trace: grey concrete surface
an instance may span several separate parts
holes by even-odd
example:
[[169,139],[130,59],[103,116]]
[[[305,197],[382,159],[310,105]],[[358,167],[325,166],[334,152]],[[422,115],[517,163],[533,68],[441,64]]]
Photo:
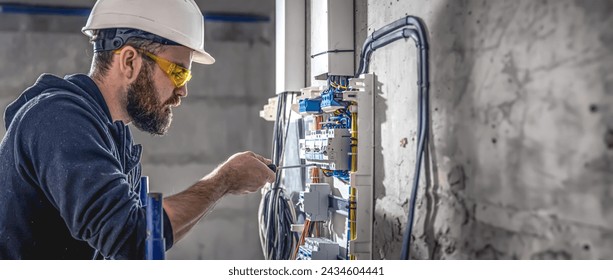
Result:
[[[357,1],[356,29],[359,47],[368,33],[406,15],[421,17],[427,25],[430,44],[431,86],[430,91],[431,135],[427,172],[423,173],[419,191],[413,237],[412,258],[424,259],[613,259],[613,79],[613,1],[370,1]],[[377,74],[379,90],[376,102],[376,125],[381,127],[377,134],[374,239],[376,259],[399,259],[402,235],[406,227],[409,194],[415,158],[416,100],[416,56],[413,42],[397,42],[374,53],[370,69]],[[400,143],[405,137],[409,141],[405,148]]]
[[[194,76],[188,86],[189,94],[180,107],[174,110],[174,120],[168,135],[161,137],[153,137],[139,132],[134,128],[136,142],[143,144],[143,174],[150,176],[151,189],[169,195],[178,192],[198,180],[235,152],[249,150],[269,156],[271,147],[272,124],[257,117],[262,105],[274,92],[274,22],[250,24],[206,21],[206,48],[217,60],[216,64],[208,66],[192,65]],[[92,51],[87,39],[80,31],[87,18],[81,17],[15,15],[0,14],[0,104],[3,108],[36,80],[41,73],[51,73],[62,76],[69,73],[88,72],[91,60]],[[168,259],[262,259],[257,227],[257,210],[260,194],[230,196],[223,198],[186,238],[174,246],[168,253]],[[252,1],[233,0],[229,1],[197,1],[204,11],[252,13],[274,17],[274,0]],[[29,3],[60,4],[67,5],[66,1],[23,1]],[[75,1],[72,6],[84,6],[95,1]]]

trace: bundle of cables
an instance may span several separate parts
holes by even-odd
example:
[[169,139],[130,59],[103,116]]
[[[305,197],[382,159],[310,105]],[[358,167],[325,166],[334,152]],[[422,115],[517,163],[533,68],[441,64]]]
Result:
[[[281,182],[282,178],[282,171],[278,170],[275,182],[262,189],[263,193],[258,212],[259,228],[260,239],[264,256],[268,260],[289,260],[292,256],[293,249],[297,243],[298,235],[291,231],[291,226],[296,219],[296,215],[294,207]],[[278,95],[277,110],[274,126],[273,137],[272,162],[277,166],[281,166],[283,159],[284,146],[286,141],[289,128],[291,114],[291,110],[286,114],[288,94],[291,98],[289,105],[293,102],[294,92],[283,92]]]

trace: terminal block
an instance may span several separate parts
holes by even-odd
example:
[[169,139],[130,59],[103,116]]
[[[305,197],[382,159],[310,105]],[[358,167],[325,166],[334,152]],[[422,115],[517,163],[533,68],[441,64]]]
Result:
[[341,92],[337,92],[331,89],[330,90],[323,92],[321,96],[322,99],[321,104],[321,110],[327,113],[330,113],[335,111],[346,107],[345,104],[341,104],[340,102],[336,100],[342,98],[342,94]]
[[321,94],[323,91],[323,86],[315,86],[311,87],[301,89],[299,94],[291,106],[291,110],[303,116],[311,114],[321,114]]
[[321,109],[321,99],[303,99],[299,101],[299,112],[301,115],[312,114],[319,114],[322,112]]
[[300,139],[300,158],[304,159],[308,162],[317,164],[321,168],[332,170],[349,170],[351,146],[350,133],[349,129],[322,129],[324,130],[305,131],[305,139]]
[[337,260],[339,253],[339,244],[329,239],[323,238],[305,238],[305,244],[299,247],[297,259],[302,260]]
[[301,210],[307,214],[311,221],[324,221],[328,219],[329,197],[331,190],[329,185],[324,183],[315,183],[307,185],[308,190],[300,192]]

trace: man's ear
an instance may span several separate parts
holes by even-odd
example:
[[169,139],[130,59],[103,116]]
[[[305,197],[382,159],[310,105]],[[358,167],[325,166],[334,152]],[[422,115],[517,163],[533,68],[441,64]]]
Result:
[[124,46],[117,55],[116,59],[117,59],[119,67],[119,73],[122,78],[128,83],[126,84],[131,84],[137,77],[141,69],[142,65],[142,58],[138,51],[134,47],[130,46]]

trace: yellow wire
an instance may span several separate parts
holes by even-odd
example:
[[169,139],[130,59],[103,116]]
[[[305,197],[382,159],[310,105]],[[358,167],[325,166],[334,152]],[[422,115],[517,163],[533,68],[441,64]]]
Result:
[[357,141],[358,137],[357,124],[357,113],[351,113],[351,151],[352,155],[351,160],[351,172],[356,172],[357,170]]
[[[357,172],[357,150],[358,138],[357,117],[357,113],[353,112],[355,113],[351,113],[351,151],[352,155],[351,160],[351,172]],[[351,233],[350,240],[354,240],[357,238],[356,225],[356,194],[357,190],[351,186],[349,199],[350,203],[349,215],[350,225],[350,231]],[[356,260],[356,256],[350,255],[350,260]]]
[[[350,210],[349,208],[350,229],[351,233],[350,240],[354,240],[357,238],[356,225],[356,204],[355,206],[356,200],[356,189],[353,187],[351,187],[350,192]],[[355,260],[357,258],[353,255],[349,255],[351,260]]]
[[330,83],[334,88],[339,89],[339,88],[345,90],[348,88],[345,86],[344,86],[334,83],[336,82],[332,82]]

